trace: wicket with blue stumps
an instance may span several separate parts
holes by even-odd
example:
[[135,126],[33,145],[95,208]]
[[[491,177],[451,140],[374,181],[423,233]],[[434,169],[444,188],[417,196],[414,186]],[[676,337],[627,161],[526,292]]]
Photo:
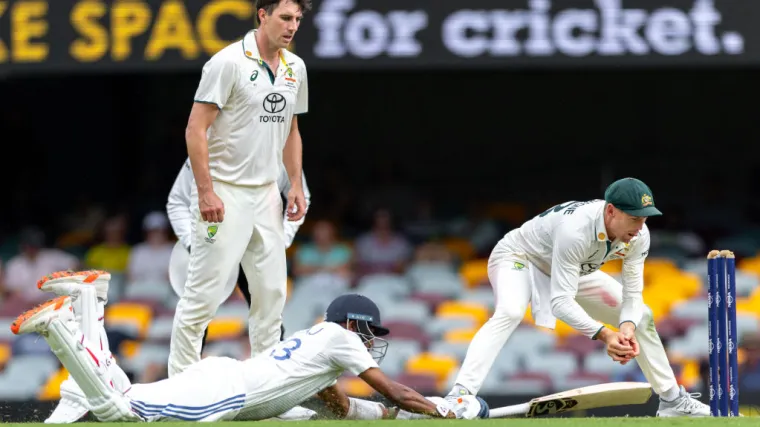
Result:
[[738,391],[738,366],[736,314],[735,257],[731,251],[725,250],[721,251],[713,250],[708,254],[708,307],[709,375],[709,395],[711,416],[739,416]]

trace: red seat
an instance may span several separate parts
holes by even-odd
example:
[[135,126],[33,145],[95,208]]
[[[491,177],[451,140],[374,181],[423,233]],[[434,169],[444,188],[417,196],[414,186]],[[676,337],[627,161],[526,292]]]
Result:
[[430,343],[430,339],[420,325],[409,322],[395,321],[397,322],[388,322],[383,325],[390,330],[389,335],[384,338],[392,339],[416,341],[421,345],[423,349],[427,349]]
[[410,374],[401,374],[396,379],[396,381],[411,388],[421,394],[426,395],[433,395],[438,393],[438,385],[435,377],[430,375]]

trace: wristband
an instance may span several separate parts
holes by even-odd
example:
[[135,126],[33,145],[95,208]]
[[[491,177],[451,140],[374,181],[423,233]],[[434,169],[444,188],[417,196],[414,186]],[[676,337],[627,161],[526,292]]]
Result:
[[600,333],[605,327],[606,326],[601,326],[598,331],[590,338],[593,340],[597,340]]

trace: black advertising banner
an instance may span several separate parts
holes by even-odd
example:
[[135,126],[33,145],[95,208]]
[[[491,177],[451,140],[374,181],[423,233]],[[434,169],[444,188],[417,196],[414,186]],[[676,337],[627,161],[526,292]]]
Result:
[[408,0],[323,0],[318,3],[313,14],[298,36],[312,44],[301,53],[313,67],[338,68],[378,67],[399,68],[471,68],[488,67],[639,66],[760,64],[760,2],[723,0],[522,0],[412,1]]
[[[760,65],[760,29],[755,18],[760,17],[760,2],[723,0],[382,0],[314,0],[314,9],[306,15],[292,49],[306,60],[309,69],[436,69],[499,67],[528,67],[705,66]],[[0,74],[67,71],[197,70],[211,55],[252,28],[254,19],[253,0],[79,0],[63,1],[41,0],[0,0]]]

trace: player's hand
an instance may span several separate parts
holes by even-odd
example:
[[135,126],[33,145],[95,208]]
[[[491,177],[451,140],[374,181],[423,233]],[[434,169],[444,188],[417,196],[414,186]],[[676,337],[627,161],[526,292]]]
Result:
[[211,190],[199,195],[199,207],[202,219],[207,222],[214,223],[219,223],[223,222],[224,214],[225,213],[223,201]]
[[624,364],[628,362],[633,356],[633,348],[630,344],[629,341],[623,333],[610,330],[611,329],[604,328],[600,334],[602,334],[601,339],[606,343],[607,349],[607,353],[614,361],[623,363]]
[[633,357],[639,356],[640,352],[639,344],[635,336],[635,332],[636,326],[631,322],[624,322],[620,327],[620,331],[626,338],[633,349]]
[[292,186],[288,193],[287,216],[289,221],[298,221],[306,214],[306,206],[305,195],[302,186]]

